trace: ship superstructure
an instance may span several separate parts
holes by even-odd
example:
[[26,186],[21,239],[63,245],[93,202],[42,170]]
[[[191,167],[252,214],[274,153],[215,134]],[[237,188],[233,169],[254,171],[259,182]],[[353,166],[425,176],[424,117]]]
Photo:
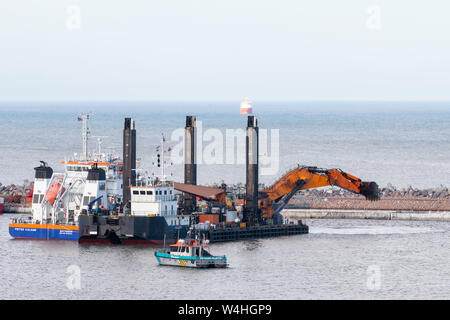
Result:
[[[54,172],[52,168],[42,161],[40,166],[35,168],[35,175],[31,208],[32,208],[32,217],[27,219],[22,218],[14,219],[9,228],[11,236],[15,238],[60,239],[78,240],[78,217],[89,209],[89,205],[94,199],[101,198],[94,204],[98,208],[107,207],[111,209],[122,201],[122,171],[123,163],[118,157],[111,154],[101,153],[101,139],[98,139],[98,150],[92,155],[88,151],[89,129],[88,124],[89,114],[83,114],[77,118],[83,122],[82,131],[83,152],[80,156],[76,154],[68,160],[63,161],[65,171],[61,173]],[[57,230],[66,230],[66,232],[61,232]]]
[[164,136],[161,140],[161,146],[158,146],[158,159],[157,164],[162,174],[154,176],[135,175],[131,173],[134,166],[132,162],[136,160],[135,149],[136,144],[135,133],[131,134],[130,129],[134,127],[134,122],[126,117],[124,131],[124,154],[128,154],[124,158],[123,177],[128,177],[129,185],[123,185],[123,194],[129,194],[129,200],[123,202],[122,210],[99,215],[86,214],[82,214],[79,221],[80,231],[79,243],[148,244],[161,244],[165,242],[175,242],[178,238],[186,235],[191,223],[191,215],[184,215],[179,213],[177,196],[174,181],[168,181],[166,177],[164,155]]

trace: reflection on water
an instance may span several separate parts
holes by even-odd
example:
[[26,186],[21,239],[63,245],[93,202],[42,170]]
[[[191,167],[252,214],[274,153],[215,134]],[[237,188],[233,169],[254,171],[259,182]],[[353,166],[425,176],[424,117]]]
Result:
[[401,227],[371,226],[356,226],[349,228],[345,227],[323,228],[310,228],[310,233],[315,234],[346,234],[350,235],[363,234],[407,234],[416,233],[439,232],[444,232],[444,230],[440,230],[424,227],[409,227],[405,226]]
[[[0,219],[0,268],[2,272],[0,279],[0,299],[332,299],[447,299],[450,295],[450,279],[448,272],[450,245],[450,224],[445,222],[392,221],[366,220],[304,220],[310,226],[311,234],[267,239],[213,244],[209,247],[213,254],[226,255],[230,264],[230,268],[201,270],[159,266],[154,256],[155,248],[144,246],[123,246],[79,245],[75,242],[53,241],[11,240],[6,230],[10,215],[2,215]],[[380,287],[374,289],[367,284],[371,269],[379,273]],[[79,270],[80,289],[69,289],[67,285],[69,277],[77,276],[71,270]]]

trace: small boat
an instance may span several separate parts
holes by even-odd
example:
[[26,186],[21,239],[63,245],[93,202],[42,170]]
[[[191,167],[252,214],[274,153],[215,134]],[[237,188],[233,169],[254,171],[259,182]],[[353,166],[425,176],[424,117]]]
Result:
[[198,268],[224,268],[228,266],[226,256],[212,256],[206,249],[208,241],[206,240],[201,241],[192,239],[179,239],[176,244],[170,245],[170,250],[158,251],[154,253],[160,265],[165,265]]

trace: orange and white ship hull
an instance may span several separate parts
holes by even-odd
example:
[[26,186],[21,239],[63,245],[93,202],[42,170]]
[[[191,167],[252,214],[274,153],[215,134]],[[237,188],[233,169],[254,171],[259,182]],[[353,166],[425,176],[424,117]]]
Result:
[[246,98],[241,102],[240,114],[251,114],[253,112],[252,107],[252,102]]

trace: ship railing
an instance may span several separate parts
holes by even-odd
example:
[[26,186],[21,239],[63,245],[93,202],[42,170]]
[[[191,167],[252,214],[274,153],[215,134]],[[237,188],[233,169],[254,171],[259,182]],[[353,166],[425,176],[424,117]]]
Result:
[[34,223],[33,219],[30,217],[20,217],[18,218],[13,218],[11,219],[12,223],[19,224],[27,224]]

